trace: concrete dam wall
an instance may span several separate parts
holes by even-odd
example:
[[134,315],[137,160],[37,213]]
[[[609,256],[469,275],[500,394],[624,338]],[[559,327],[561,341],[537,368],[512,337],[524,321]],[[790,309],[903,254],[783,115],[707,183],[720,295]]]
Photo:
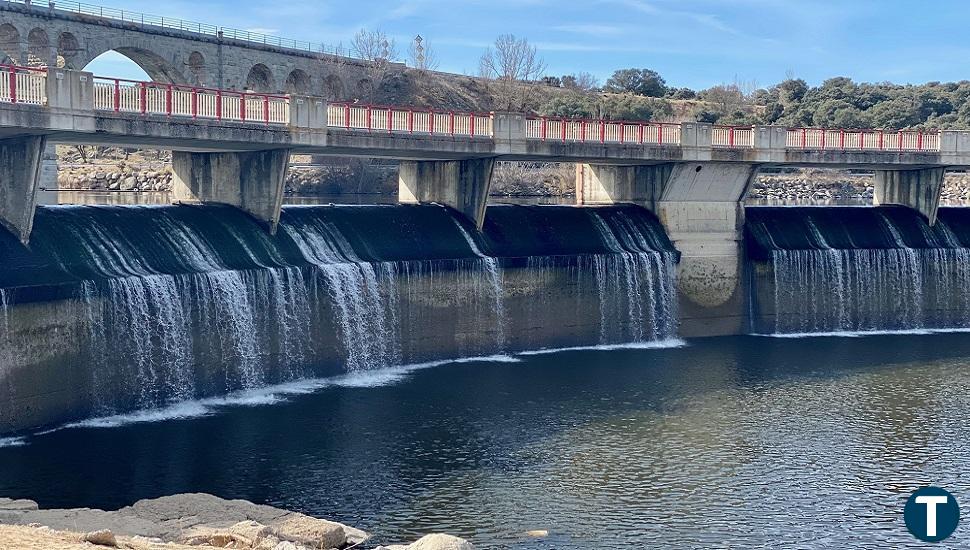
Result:
[[0,239],[0,388],[0,434],[43,427],[89,417],[123,413],[305,378],[358,372],[411,363],[547,348],[666,340],[676,336],[678,315],[674,279],[678,256],[655,216],[642,208],[627,206],[597,208],[498,206],[490,208],[481,234],[454,211],[436,205],[285,207],[275,237],[238,209],[214,206],[142,207],[40,207],[29,249],[7,232]]
[[750,295],[750,330],[768,334],[804,334],[955,329],[970,328],[970,208],[940,208],[937,223],[931,227],[917,211],[901,207],[754,207],[747,210],[746,237]]
[[40,207],[29,248],[10,232],[0,234],[0,433],[12,433],[98,416],[121,414],[308,378],[367,372],[394,366],[539,349],[636,343],[652,345],[685,336],[751,333],[786,335],[970,328],[970,209],[941,208],[935,226],[913,210],[901,207],[748,207],[740,272],[725,274],[725,280],[740,280],[728,301],[706,307],[678,287],[678,253],[655,215],[640,207],[491,206],[480,233],[459,213],[438,205],[286,207],[275,237],[241,210],[218,206]]

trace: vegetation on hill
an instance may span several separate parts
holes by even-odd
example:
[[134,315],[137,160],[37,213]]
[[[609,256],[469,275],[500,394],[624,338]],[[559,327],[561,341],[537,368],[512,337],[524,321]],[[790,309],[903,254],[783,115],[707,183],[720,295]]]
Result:
[[387,75],[378,94],[381,100],[398,103],[411,101],[421,106],[485,111],[507,109],[529,111],[548,116],[576,118],[604,118],[617,120],[696,121],[735,125],[768,124],[788,126],[900,129],[970,129],[970,81],[947,83],[934,82],[918,85],[901,85],[890,83],[858,83],[846,77],[831,78],[816,86],[810,86],[803,79],[789,78],[766,89],[740,82],[719,85],[703,90],[673,87],[657,72],[646,68],[619,69],[602,85],[586,72],[559,76],[544,75],[545,65],[535,48],[524,39],[504,34],[483,54],[479,76],[460,76],[432,71],[421,67]]

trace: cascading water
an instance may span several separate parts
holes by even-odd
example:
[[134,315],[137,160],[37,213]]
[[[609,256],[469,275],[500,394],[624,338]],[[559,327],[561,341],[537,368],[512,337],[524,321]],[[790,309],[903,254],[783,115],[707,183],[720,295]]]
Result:
[[621,211],[613,213],[610,225],[600,212],[590,208],[589,213],[600,236],[613,253],[593,255],[592,262],[599,298],[601,322],[601,343],[638,342],[671,338],[676,335],[676,294],[674,282],[677,255],[650,241],[651,235]]
[[351,245],[334,225],[318,218],[312,218],[308,222],[297,225],[285,220],[280,228],[297,246],[305,259],[314,266],[324,282],[334,306],[348,370],[359,371],[399,364],[401,356],[400,336],[397,324],[394,320],[396,289],[394,284],[396,273],[393,264],[383,263],[376,266],[357,257]]
[[[970,298],[965,290],[970,284],[970,249],[963,245],[949,224],[966,216],[957,209],[941,209],[939,222],[932,228],[914,212],[900,208],[757,208],[748,209],[748,236],[749,252],[755,260],[768,261],[770,272],[754,279],[754,300],[762,302],[754,323],[756,331],[780,334],[858,332],[958,328],[970,327]],[[770,300],[764,293],[770,287]]]
[[[52,349],[50,368],[63,369],[55,361],[68,361],[78,392],[89,396],[89,407],[77,416],[125,412],[326,374],[364,371],[411,362],[493,354],[545,346],[611,344],[673,338],[677,324],[673,278],[677,254],[652,214],[635,207],[598,208],[497,206],[490,209],[483,233],[473,234],[454,212],[437,205],[353,207],[289,207],[283,210],[277,235],[272,236],[242,212],[228,207],[47,207],[39,209],[29,250],[10,235],[0,234],[0,253],[8,262],[0,271],[0,343],[7,344],[15,331],[8,313],[30,302],[59,304],[57,345]],[[31,344],[18,335],[17,346],[2,345],[0,365],[30,363],[11,355]],[[0,404],[0,420],[8,412]]]
[[[492,314],[496,320],[496,351],[503,352],[506,348],[504,295],[505,295],[502,276],[498,261],[494,258],[483,254],[480,248],[471,235],[458,220],[454,219],[455,225],[472,251],[479,258],[476,262],[481,264],[481,271],[488,282],[488,290],[490,294],[492,303]],[[480,284],[476,291],[481,292]]]

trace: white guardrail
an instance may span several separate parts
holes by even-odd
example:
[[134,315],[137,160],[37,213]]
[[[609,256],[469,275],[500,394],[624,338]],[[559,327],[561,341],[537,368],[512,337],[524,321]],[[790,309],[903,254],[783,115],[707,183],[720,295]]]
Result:
[[337,103],[329,103],[328,108],[328,127],[350,130],[361,130],[371,132],[400,133],[491,138],[493,134],[491,113],[462,113],[384,106]]
[[587,120],[583,119],[566,119],[543,117],[529,117],[526,122],[526,134],[528,139],[547,141],[572,142],[588,142],[636,144],[679,145],[681,137],[681,124],[667,123]]
[[221,90],[96,77],[94,83],[94,107],[98,110],[126,113],[150,114],[269,124],[290,124],[289,98],[285,96]]
[[47,69],[14,66],[10,65],[0,65],[0,101],[10,103],[18,103],[40,105],[47,105],[46,89]]
[[[289,96],[214,89],[120,79],[94,77],[94,106],[95,110],[148,115],[159,115],[273,125],[288,125],[290,121],[290,101]],[[486,113],[465,113],[414,108],[340,103],[331,103],[327,105],[328,127],[342,130],[492,139],[493,134],[493,115]],[[531,140],[590,143],[677,146],[681,144],[681,124],[674,123],[579,120],[532,116],[526,118],[526,137]],[[940,131],[901,131],[842,129],[793,128],[785,130],[786,150],[940,151]],[[0,102],[39,105],[47,105],[46,89],[48,69],[0,64]],[[755,132],[752,127],[712,126],[712,147],[737,149],[754,148]]]

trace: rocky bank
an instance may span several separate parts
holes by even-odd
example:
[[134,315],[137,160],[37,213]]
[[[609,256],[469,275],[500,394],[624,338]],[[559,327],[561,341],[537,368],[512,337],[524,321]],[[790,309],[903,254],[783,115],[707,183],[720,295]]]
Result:
[[[0,549],[93,550],[100,548],[118,548],[134,550],[169,550],[221,548],[263,550],[296,550],[364,548],[369,534],[352,527],[298,513],[240,500],[227,500],[205,494],[183,494],[136,502],[131,506],[115,511],[88,509],[41,510],[35,502],[27,500],[0,499]],[[464,539],[433,533],[411,544],[380,547],[389,550],[473,550],[473,546]]]

